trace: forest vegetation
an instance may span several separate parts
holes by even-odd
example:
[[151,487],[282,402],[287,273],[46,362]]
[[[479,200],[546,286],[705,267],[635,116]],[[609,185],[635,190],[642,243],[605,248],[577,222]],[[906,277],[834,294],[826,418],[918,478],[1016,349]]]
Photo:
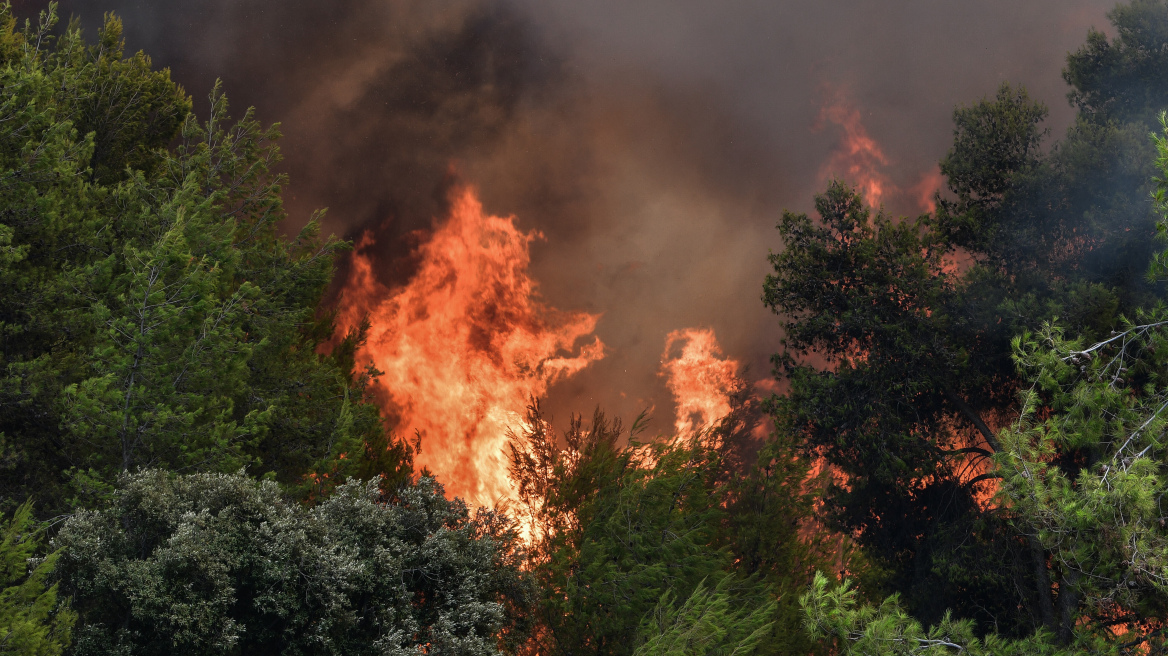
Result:
[[471,508],[414,465],[416,446],[397,437],[374,401],[369,384],[381,373],[354,360],[367,326],[339,335],[325,293],[347,243],[321,234],[318,216],[292,237],[283,236],[278,133],[246,111],[236,120],[218,86],[197,103],[144,53],[125,54],[120,20],[112,16],[93,34],[48,12],[20,25],[9,4],[0,11],[0,654],[152,655],[239,654],[681,655],[814,654],[1168,654],[1168,310],[1164,303],[1168,256],[1168,0],[1132,0],[1109,13],[1116,37],[1092,31],[1063,69],[1076,119],[1063,136],[1042,127],[1048,110],[1012,83],[954,110],[953,144],[939,165],[947,184],[932,213],[891,218],[840,180],[815,197],[815,216],[785,213],[761,294],[784,344],[773,359],[779,391],[760,401],[744,389],[721,424],[695,435],[654,437],[599,410],[556,431],[535,400],[511,436],[508,459],[517,497],[509,507]]

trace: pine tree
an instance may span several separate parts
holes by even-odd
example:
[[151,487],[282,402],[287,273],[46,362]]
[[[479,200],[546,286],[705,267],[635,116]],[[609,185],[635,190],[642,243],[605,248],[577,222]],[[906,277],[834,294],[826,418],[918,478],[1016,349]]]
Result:
[[[996,457],[1003,479],[1001,498],[1010,509],[1017,529],[1050,553],[1049,579],[1039,592],[1045,594],[1046,624],[1064,644],[1091,638],[1138,649],[1162,650],[1165,645],[1161,624],[1168,609],[1168,531],[1160,501],[1164,494],[1164,441],[1168,356],[1168,319],[1161,304],[1122,323],[1108,338],[1096,341],[1071,336],[1055,321],[1032,333],[1025,333],[1014,340],[1015,358],[1031,383],[1022,396],[1022,417],[1000,437],[1004,450]],[[1167,217],[1160,222],[1161,235],[1168,234],[1168,117],[1161,115],[1163,133],[1155,138],[1160,172],[1156,197],[1158,208]],[[1163,276],[1162,254],[1153,263],[1150,276]]]
[[[186,93],[142,54],[124,56],[121,23],[111,15],[90,46],[75,23],[55,37],[55,5],[19,31],[9,5],[0,6],[0,117],[6,127],[0,134],[0,400],[0,504],[11,506],[36,491],[41,512],[53,513],[75,504],[93,505],[110,492],[120,473],[143,467],[165,467],[184,472],[249,470],[313,495],[325,491],[350,474],[387,474],[388,490],[405,480],[410,470],[410,451],[388,434],[367,389],[372,371],[354,372],[350,353],[363,337],[360,331],[334,339],[330,316],[318,310],[343,242],[319,235],[319,215],[291,239],[281,236],[283,176],[276,173],[278,129],[262,127],[249,110],[238,122],[229,118],[227,101],[217,87],[211,91],[204,121],[198,120]],[[322,354],[327,344],[340,342],[333,356]]]
[[511,474],[519,493],[519,516],[528,522],[532,533],[531,567],[543,590],[533,651],[556,654],[676,653],[678,649],[706,650],[692,653],[807,654],[813,647],[802,630],[797,600],[816,564],[814,545],[804,544],[798,530],[811,511],[810,495],[801,487],[809,469],[778,438],[761,447],[751,437],[755,424],[746,417],[754,409],[740,406],[717,427],[698,435],[640,441],[640,419],[628,432],[598,411],[586,429],[580,416],[559,436],[533,405],[521,433],[511,441]]
[[939,623],[945,610],[1019,638],[1062,623],[1052,602],[1061,574],[1048,570],[1051,555],[1033,531],[1018,534],[989,499],[994,489],[990,461],[999,448],[997,433],[1019,413],[1018,393],[1030,387],[1012,359],[1011,339],[1023,332],[1035,334],[1056,317],[1065,333],[1095,343],[1160,301],[1164,285],[1144,276],[1153,257],[1157,215],[1151,202],[1156,152],[1147,135],[1163,105],[1164,55],[1168,39],[1168,1],[1136,0],[1109,13],[1117,35],[1112,41],[1092,30],[1084,46],[1069,55],[1064,73],[1078,115],[1061,140],[1046,143],[1045,108],[1019,87],[1006,84],[984,99],[955,109],[953,146],[941,162],[949,193],[936,195],[936,213],[913,219],[888,218],[842,184],[834,183],[815,202],[819,218],[787,214],[779,225],[786,249],[770,257],[774,270],[764,287],[764,302],[783,318],[784,350],[774,360],[789,388],[769,405],[807,456],[822,457],[847,483],[829,488],[822,508],[829,526],[855,536],[869,565],[864,592],[901,593],[901,606],[926,625]]
[[743,656],[754,653],[760,642],[766,640],[776,608],[773,600],[752,606],[745,605],[731,592],[733,577],[725,576],[711,589],[702,581],[686,601],[678,606],[672,590],[667,591],[642,624],[640,643],[633,656]]
[[46,587],[47,580],[52,573],[60,555],[60,551],[37,558],[42,543],[43,527],[39,527],[32,516],[32,502],[24,502],[0,530],[0,644],[0,653],[24,656],[58,656],[68,646],[72,627],[76,618],[68,603],[58,597],[58,583]]

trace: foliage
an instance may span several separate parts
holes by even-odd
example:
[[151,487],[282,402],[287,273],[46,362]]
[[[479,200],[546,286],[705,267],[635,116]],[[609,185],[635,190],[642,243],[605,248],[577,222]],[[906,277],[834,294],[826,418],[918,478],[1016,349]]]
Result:
[[[1164,649],[1163,619],[1168,609],[1168,533],[1160,501],[1166,491],[1164,480],[1165,368],[1168,364],[1168,320],[1161,305],[1137,315],[1138,323],[1126,320],[1106,339],[1087,344],[1083,337],[1068,338],[1063,328],[1053,323],[1014,339],[1015,360],[1032,383],[1022,397],[1022,417],[1001,436],[1003,449],[996,459],[1004,478],[1000,495],[1011,508],[1018,528],[1050,553],[1052,576],[1058,579],[1057,614],[1060,638],[1066,643],[1074,636],[1111,640],[1127,647]],[[1162,238],[1168,231],[1168,117],[1161,113],[1162,134],[1154,136],[1161,173],[1153,200],[1164,217],[1157,225]],[[1152,261],[1150,276],[1163,276],[1165,259],[1162,253]]]
[[[1161,501],[1168,491],[1165,486],[1166,370],[1168,366],[1168,319],[1161,305],[1137,313],[1139,323],[1123,319],[1108,338],[1096,341],[1067,337],[1064,329],[1051,321],[1035,333],[1025,332],[1012,341],[1015,362],[1028,385],[1021,395],[1021,417],[999,435],[994,462],[1002,483],[996,498],[999,512],[1045,562],[1036,571],[1036,594],[1042,631],[1023,641],[1004,640],[992,633],[978,639],[969,621],[953,621],[948,614],[928,631],[902,610],[895,594],[878,607],[856,605],[848,582],[832,591],[820,575],[804,600],[810,633],[835,639],[847,653],[926,653],[953,650],[972,653],[1052,653],[1056,644],[1071,653],[1162,653],[1166,647],[1163,621],[1168,607],[1168,536]],[[1167,223],[1168,117],[1163,118],[1164,135],[1155,137],[1163,172],[1155,200]]]
[[271,172],[278,159],[276,128],[262,128],[249,112],[232,124],[223,94],[213,89],[205,123],[195,119],[188,96],[142,54],[123,57],[120,21],[110,16],[93,45],[86,45],[76,24],[54,38],[55,6],[42,15],[39,24],[17,32],[10,8],[0,6],[1,119],[7,127],[0,135],[0,404],[0,499],[6,503],[36,490],[47,513],[72,503],[93,504],[108,491],[119,473],[145,466],[187,471],[233,471],[241,467],[291,485],[321,488],[378,460],[396,483],[410,470],[408,449],[388,439],[365,389],[369,375],[350,377],[351,363],[317,354],[332,337],[331,323],[315,314],[342,242],[320,238],[315,218],[290,242],[278,233],[284,177]]
[[1089,32],[1086,45],[1068,57],[1064,77],[1073,90],[1068,94],[1071,102],[1093,121],[1104,122],[1109,120],[1126,121],[1133,119],[1152,120],[1162,107],[1168,106],[1168,92],[1163,84],[1168,66],[1168,54],[1161,46],[1168,42],[1168,5],[1162,0],[1132,0],[1129,4],[1118,4],[1108,15],[1116,31],[1115,37],[1110,43],[1102,32],[1093,29]]
[[[762,301],[783,318],[783,350],[773,361],[786,386],[766,404],[776,428],[766,440],[753,441],[754,408],[741,407],[719,427],[699,436],[642,442],[599,413],[558,436],[534,407],[511,447],[511,470],[532,542],[527,554],[506,517],[447,500],[432,479],[407,484],[412,452],[387,432],[368,393],[375,369],[354,372],[353,358],[369,325],[341,337],[318,306],[343,243],[320,236],[317,216],[293,239],[284,238],[277,133],[247,113],[235,123],[217,86],[200,122],[186,93],[142,54],[124,56],[121,23],[111,16],[89,45],[75,24],[57,32],[54,7],[20,30],[8,5],[0,7],[0,441],[0,507],[17,510],[0,546],[7,578],[0,599],[0,648],[60,654],[77,612],[74,653],[384,653],[807,654],[820,649],[883,654],[1158,653],[1166,649],[1168,535],[1161,510],[1167,316],[1156,303],[1168,261],[1148,239],[1168,203],[1168,136],[1148,144],[1150,123],[1167,103],[1168,1],[1137,0],[1113,9],[1114,41],[1093,30],[1063,71],[1079,116],[1060,141],[1044,148],[1046,108],[1012,85],[954,112],[954,142],[940,166],[949,186],[932,216],[895,220],[837,181],[815,200],[818,218],[785,213],[778,227],[786,249],[772,255]],[[836,587],[810,573],[828,564],[825,543],[805,533],[825,526],[862,547],[864,593],[887,600],[863,605],[848,581]],[[60,550],[38,561],[27,496],[35,489],[47,514],[80,507],[55,539]]]
[[[690,438],[638,442],[638,423],[628,432],[598,411],[587,430],[578,416],[563,435],[558,437],[533,405],[522,433],[511,440],[511,473],[533,533],[532,564],[544,592],[540,610],[540,653],[631,654],[649,634],[656,641],[642,649],[668,651],[689,638],[714,640],[707,648],[719,650],[734,642],[746,653],[807,653],[811,647],[798,624],[797,593],[810,579],[811,548],[800,544],[799,525],[810,514],[810,499],[800,488],[808,469],[774,440],[757,455],[757,464],[739,470],[726,466],[758,451],[756,445],[743,438],[754,426],[735,413],[716,430]],[[766,615],[766,623],[751,614],[719,616],[722,601],[735,608],[746,607]],[[704,580],[720,581],[709,593],[699,590]],[[681,609],[674,608],[675,599],[688,599]],[[757,629],[762,641],[746,640]],[[708,623],[730,622],[717,630]]]
[[535,409],[530,411],[523,443],[512,442],[512,477],[518,482],[520,500],[529,508],[540,536],[532,549],[544,595],[541,617],[554,636],[556,653],[632,654],[640,619],[654,608],[666,590],[675,589],[688,596],[700,581],[730,565],[727,551],[711,547],[721,512],[705,481],[711,474],[713,455],[692,445],[652,443],[618,447],[622,427],[597,412],[587,432],[577,417],[565,435],[566,449],[556,449],[555,436]]
[[730,591],[732,578],[726,575],[713,589],[707,588],[703,580],[680,607],[676,607],[673,590],[667,591],[656,607],[642,624],[638,647],[633,656],[737,656],[754,653],[757,646],[765,637],[772,623],[767,620],[775,613],[775,601],[752,607],[736,604]]
[[[799,600],[807,613],[807,631],[818,638],[833,641],[840,653],[849,656],[922,656],[960,653],[972,656],[1031,656],[1063,654],[1069,653],[1055,648],[1046,635],[1039,633],[1031,637],[1017,640],[1007,640],[991,634],[979,639],[970,620],[954,620],[947,612],[937,624],[926,629],[903,610],[895,594],[878,606],[857,604],[856,591],[846,579],[836,587],[829,587],[827,578],[817,572],[811,590]],[[1100,651],[1083,653],[1105,653]]]
[[[784,353],[774,359],[779,371],[793,381],[789,405],[799,416],[818,417],[806,438],[814,449],[837,443],[843,447],[834,462],[851,475],[866,467],[872,479],[891,483],[905,481],[904,471],[918,478],[936,473],[940,446],[915,436],[920,425],[939,422],[968,367],[960,367],[969,356],[943,342],[948,321],[944,305],[955,282],[940,267],[944,247],[928,229],[928,221],[894,223],[882,214],[872,218],[861,197],[839,182],[815,199],[821,222],[818,226],[805,215],[785,214],[779,228],[786,248],[770,257],[775,272],[766,278],[763,301],[789,319],[784,326]],[[795,354],[813,352],[835,367],[828,369],[811,367],[796,360]],[[899,408],[913,401],[915,413],[903,413]],[[879,393],[863,393],[879,386]]]
[[[822,457],[845,482],[827,487],[824,509],[830,526],[853,536],[886,575],[887,586],[905,592],[913,608],[937,619],[946,606],[979,615],[985,622],[1014,615],[1013,587],[1031,571],[1017,556],[1023,549],[997,521],[982,514],[977,498],[988,486],[979,471],[997,444],[985,411],[1010,402],[999,364],[1007,357],[994,353],[998,324],[979,334],[979,316],[970,316],[964,281],[943,259],[950,247],[930,217],[896,222],[879,212],[874,218],[860,196],[838,181],[815,199],[820,221],[786,212],[779,226],[786,248],[770,257],[775,272],[765,280],[764,302],[784,317],[784,352],[775,356],[776,372],[791,383],[786,394],[770,399],[769,409],[807,457]],[[1007,567],[983,568],[979,561],[994,561]]]
[[1002,84],[993,101],[983,100],[968,107],[959,107],[954,112],[954,144],[940,164],[940,169],[957,200],[940,199],[937,232],[945,237],[947,242],[991,258],[999,266],[1007,266],[1019,257],[1019,253],[1000,250],[1015,243],[1014,239],[1001,239],[1000,231],[1010,226],[1001,210],[1007,195],[1021,178],[1039,165],[1039,148],[1045,133],[1039,126],[1048,114],[1045,106],[1030,99],[1025,89]]
[[32,502],[24,502],[0,531],[0,649],[0,654],[19,654],[23,656],[55,656],[62,653],[68,644],[75,617],[68,604],[58,599],[58,585],[54,584],[46,588],[46,581],[53,571],[60,553],[56,552],[42,558],[34,558],[40,546],[41,527],[37,527],[32,515]]
[[1011,338],[1059,317],[1064,329],[1089,341],[1103,339],[1122,320],[1155,303],[1163,288],[1145,275],[1154,254],[1155,211],[1150,201],[1156,151],[1145,136],[1163,105],[1163,56],[1168,39],[1168,2],[1139,0],[1110,12],[1119,36],[1110,44],[1097,31],[1068,59],[1065,73],[1079,116],[1060,141],[1043,148],[1045,108],[1019,87],[1003,84],[994,95],[954,111],[954,145],[940,164],[950,192],[936,195],[936,213],[916,219],[891,219],[869,208],[846,186],[834,182],[816,202],[819,220],[787,213],[779,225],[786,249],[770,256],[774,271],[764,286],[764,302],[784,318],[784,350],[775,356],[776,373],[790,382],[788,390],[770,400],[769,409],[806,455],[820,456],[847,481],[828,490],[823,508],[831,526],[854,535],[871,564],[868,593],[882,579],[882,593],[900,592],[905,609],[927,625],[940,622],[944,608],[1018,638],[1042,626],[1054,634],[1065,621],[1055,617],[1060,573],[1051,569],[1050,553],[1033,534],[1018,534],[989,500],[993,488],[989,457],[998,450],[996,434],[1019,411],[1017,392],[1028,385],[1011,360]]
[[740,577],[758,577],[776,600],[769,633],[763,639],[761,651],[765,653],[806,655],[816,652],[816,646],[802,626],[802,611],[798,604],[799,594],[817,568],[850,569],[858,564],[852,543],[846,536],[835,533],[814,519],[816,498],[828,484],[830,472],[823,469],[813,471],[809,460],[800,456],[788,430],[776,430],[760,445],[755,442],[756,426],[753,414],[761,410],[754,401],[737,404],[735,410],[715,430],[721,444],[715,443],[722,461],[722,473],[715,483],[722,496],[726,513],[718,543],[730,549],[735,573]]
[[1054,326],[1016,340],[1018,364],[1029,373],[1034,386],[1025,393],[1022,419],[1002,436],[1003,451],[997,457],[1004,478],[1000,495],[1012,508],[1018,529],[1036,538],[1051,555],[1051,576],[1058,578],[1057,615],[1060,638],[1069,642],[1073,633],[1100,633],[1138,642],[1157,631],[1168,607],[1164,578],[1168,557],[1168,537],[1158,499],[1163,495],[1164,369],[1168,359],[1168,344],[1159,312],[1142,325],[1129,325],[1108,340],[1085,346],[1080,339],[1068,339]]
[[57,567],[62,589],[71,593],[81,620],[72,654],[203,654],[207,653],[358,654],[415,654],[426,644],[433,653],[496,654],[524,637],[526,610],[534,595],[529,578],[518,570],[522,555],[512,523],[489,510],[471,516],[462,501],[445,499],[441,486],[427,478],[399,490],[395,498],[386,500],[376,481],[341,484],[327,499],[310,508],[288,501],[273,482],[257,482],[241,474],[200,474],[177,476],[154,470],[125,476],[108,509],[80,512],[68,520],[54,542],[63,552]]

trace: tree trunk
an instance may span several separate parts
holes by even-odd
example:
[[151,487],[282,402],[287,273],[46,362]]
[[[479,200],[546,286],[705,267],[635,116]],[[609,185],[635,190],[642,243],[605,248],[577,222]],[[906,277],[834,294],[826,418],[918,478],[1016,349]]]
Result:
[[1064,645],[1071,643],[1072,632],[1076,618],[1075,613],[1079,601],[1080,595],[1077,589],[1077,583],[1081,574],[1075,570],[1069,570],[1060,582],[1058,599],[1059,609],[1059,624],[1057,636],[1059,644]]
[[1047,566],[1045,550],[1043,549],[1036,536],[1027,536],[1033,561],[1034,572],[1039,614],[1043,626],[1054,635],[1056,628],[1051,586]]

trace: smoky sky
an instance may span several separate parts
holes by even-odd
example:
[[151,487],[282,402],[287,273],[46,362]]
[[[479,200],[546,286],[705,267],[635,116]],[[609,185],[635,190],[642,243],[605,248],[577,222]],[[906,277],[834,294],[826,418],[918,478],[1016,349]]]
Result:
[[[784,209],[807,212],[825,184],[825,167],[842,148],[843,130],[822,117],[825,104],[840,101],[854,110],[885,157],[880,173],[905,192],[885,198],[890,213],[920,213],[909,192],[934,169],[952,139],[952,109],[993,94],[1001,82],[1021,84],[1050,107],[1052,134],[1060,135],[1073,117],[1060,74],[1067,53],[1083,43],[1090,26],[1107,31],[1106,11],[1115,3],[1095,0],[858,1],[538,0],[188,0],[184,1],[64,0],[60,13],[78,16],[91,35],[107,10],[124,18],[128,50],[145,50],[193,95],[199,113],[214,79],[221,78],[236,115],[253,105],[261,121],[282,123],[290,230],[327,206],[326,230],[351,238],[372,227],[384,234],[374,254],[388,283],[409,278],[411,248],[443,209],[446,189],[455,180],[477,186],[490,213],[517,216],[520,227],[544,233],[533,245],[533,271],[545,303],[560,309],[603,313],[597,332],[610,349],[604,361],[552,390],[549,402],[558,424],[570,412],[589,413],[597,405],[626,418],[654,406],[662,431],[671,424],[671,405],[657,372],[667,332],[691,326],[713,327],[727,354],[749,366],[751,379],[768,377],[768,356],[779,348],[779,322],[759,301],[769,250],[781,249],[774,227]],[[16,2],[18,13],[29,16],[46,3]]]

